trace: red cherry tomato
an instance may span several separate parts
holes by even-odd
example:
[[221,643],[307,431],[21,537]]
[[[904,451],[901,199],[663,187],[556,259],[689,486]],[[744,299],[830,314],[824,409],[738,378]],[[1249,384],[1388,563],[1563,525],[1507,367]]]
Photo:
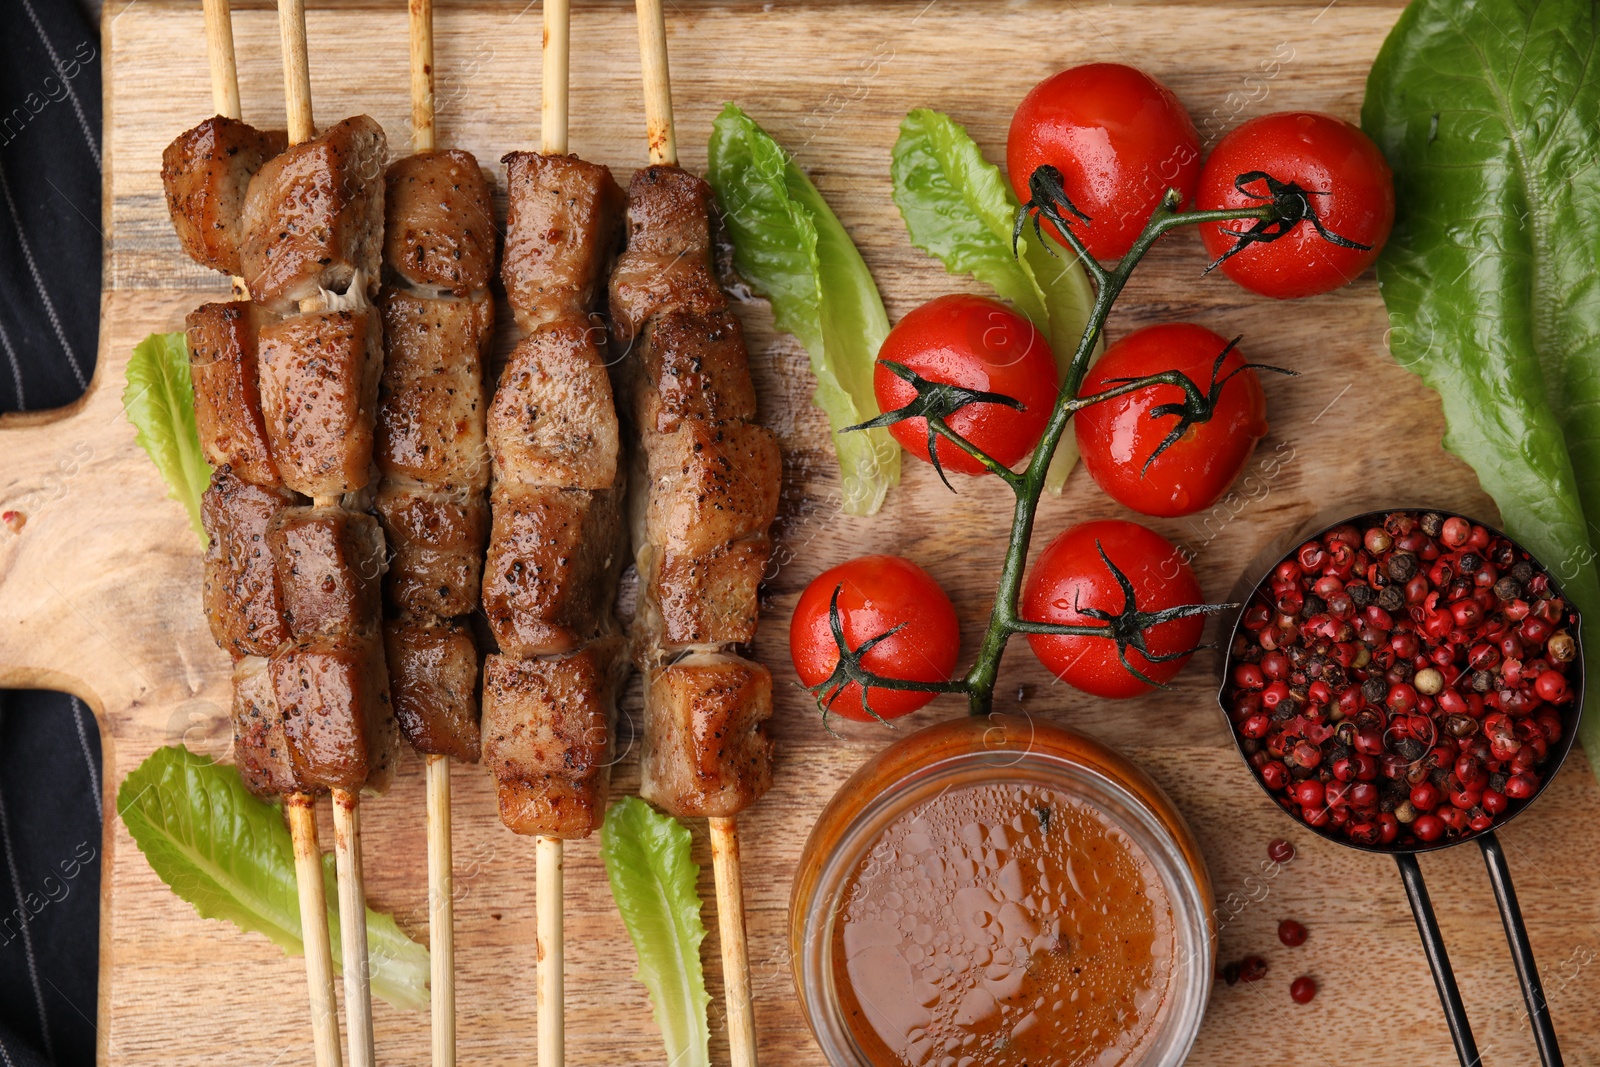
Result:
[[[839,662],[839,649],[830,627],[830,601],[838,588],[838,608],[847,647],[852,650],[900,625],[901,629],[863,654],[862,666],[883,677],[914,681],[948,681],[956,665],[960,642],[957,615],[946,593],[923,569],[906,559],[889,555],[871,555],[856,558],[822,573],[803,592],[795,608],[790,631],[791,656],[800,681],[809,688],[827,681]],[[867,703],[884,720],[904,715],[925,706],[938,694],[868,687]],[[830,711],[856,721],[869,721],[873,716],[862,704],[860,684],[851,681],[842,688],[821,694]]]
[[1076,439],[1084,464],[1099,486],[1117,501],[1143,515],[1182,516],[1209,508],[1228,491],[1267,429],[1265,399],[1258,377],[1237,348],[1228,351],[1219,368],[1216,361],[1229,344],[1221,336],[1194,324],[1176,323],[1145,327],[1115,343],[1089,371],[1080,395],[1089,396],[1115,387],[1114,378],[1142,378],[1171,369],[1184,373],[1205,393],[1224,382],[1203,421],[1194,421],[1180,438],[1155,455],[1184,416],[1177,413],[1151,418],[1152,408],[1185,402],[1184,389],[1175,385],[1157,385],[1092,405],[1074,415]]
[[[1056,366],[1048,343],[1029,320],[999,302],[982,297],[956,294],[939,297],[910,312],[893,328],[880,349],[874,377],[875,393],[881,412],[906,407],[916,399],[915,387],[884,366],[884,360],[902,364],[926,379],[1011,397],[1023,403],[1021,410],[994,403],[973,403],[963,407],[947,420],[951,428],[1008,468],[1030,453],[1044,431],[1059,390]],[[889,432],[912,454],[929,461],[927,422],[918,416],[889,425]],[[975,475],[987,473],[982,463],[942,437],[935,443],[939,462],[945,470]]]
[[[1296,298],[1330,291],[1355,279],[1376,260],[1390,232],[1396,211],[1392,171],[1375,143],[1357,127],[1332,116],[1311,112],[1281,112],[1249,120],[1226,135],[1211,153],[1202,172],[1197,197],[1198,209],[1211,210],[1260,206],[1272,197],[1266,179],[1254,178],[1240,191],[1235,182],[1256,171],[1298,187],[1325,231],[1366,248],[1345,247],[1323,237],[1309,218],[1296,223],[1282,238],[1249,244],[1222,262],[1221,271],[1246,289],[1273,298]],[[1253,219],[1199,226],[1207,252],[1215,260],[1236,246],[1236,235],[1256,225]]]
[[1061,172],[1068,197],[1092,222],[1070,221],[1070,227],[1097,260],[1117,260],[1126,254],[1168,187],[1178,189],[1185,207],[1193,200],[1200,167],[1200,141],[1192,120],[1175,95],[1161,83],[1133,67],[1111,63],[1094,63],[1068,69],[1041,82],[1024,98],[1013,118],[1006,143],[1009,178],[1021,203],[1030,201],[1029,179],[1038,166],[1051,165]]
[[[1188,564],[1172,544],[1144,526],[1120,520],[1100,520],[1069,527],[1044,549],[1028,575],[1019,607],[1023,619],[1061,624],[1102,625],[1102,621],[1081,613],[1082,608],[1118,614],[1124,610],[1126,597],[1100,554],[1100,549],[1132,583],[1137,610],[1151,612],[1203,601],[1200,587]],[[1129,698],[1152,688],[1122,665],[1113,639],[1097,636],[1029,635],[1029,644],[1042,663],[1058,677],[1082,691],[1108,698]],[[1179,672],[1200,640],[1204,621],[1198,616],[1163,622],[1144,631],[1146,646],[1154,657],[1186,653],[1169,660],[1154,662],[1130,647],[1126,655],[1130,664],[1153,681],[1164,684]]]

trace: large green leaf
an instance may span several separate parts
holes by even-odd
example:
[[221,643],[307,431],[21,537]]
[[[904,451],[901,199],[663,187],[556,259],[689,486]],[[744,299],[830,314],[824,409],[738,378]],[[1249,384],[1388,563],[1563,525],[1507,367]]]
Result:
[[[1584,634],[1591,661],[1600,647],[1600,589],[1593,561],[1600,521],[1600,67],[1598,9],[1586,0],[1415,0],[1401,16],[1370,73],[1362,120],[1396,171],[1398,222],[1377,270],[1391,322],[1391,348],[1397,360],[1422,376],[1442,397],[1448,427],[1444,444],[1471,465],[1499,508],[1505,528],[1550,568],[1586,616]],[[1592,762],[1600,769],[1600,686],[1591,686],[1582,735]]]
[[150,334],[134,350],[126,368],[126,384],[122,397],[125,414],[136,430],[136,441],[148,454],[168,486],[171,498],[183,504],[189,512],[192,527],[203,543],[207,542],[200,515],[200,499],[210,481],[211,469],[202,451],[194,414],[194,397],[186,339],[184,333]]
[[[279,809],[250,795],[233,766],[219,764],[177,745],[158,749],[125,778],[118,792],[117,809],[134,840],[158,876],[204,918],[225,920],[247,931],[263,934],[289,955],[303,952],[292,842]],[[396,1007],[420,1011],[428,1006],[429,950],[409,940],[390,916],[367,909],[367,921],[372,992]],[[333,856],[324,856],[324,875],[331,943],[336,967],[341,965],[337,890]]]
[[[940,259],[951,273],[969,274],[1009,301],[1047,337],[1063,379],[1087,326],[1095,296],[1087,275],[1073,255],[1057,245],[1049,249],[1028,229],[1019,242],[1020,255],[1013,254],[1013,233],[1019,205],[1001,171],[987,161],[964,127],[948,116],[928,109],[915,109],[902,122],[892,157],[893,198],[905,221],[912,244]],[[1047,486],[1058,493],[1078,458],[1075,436],[1067,432],[1059,442],[1047,476]],[[1101,338],[1090,358],[1096,358],[1105,349]]]
[[699,868],[691,858],[691,835],[685,826],[635,797],[624,797],[609,809],[602,829],[600,846],[614,899],[635,947],[639,965],[636,976],[649,990],[655,1019],[663,1034],[668,1063],[676,1067],[709,1067],[708,995],[698,949],[706,934],[697,887]]
[[733,243],[735,268],[754,290],[770,300],[777,328],[796,336],[807,349],[817,384],[815,400],[829,418],[841,471],[843,507],[847,514],[870,515],[880,508],[889,486],[899,481],[899,448],[885,430],[842,432],[845,427],[864,422],[878,414],[872,381],[877,353],[888,332],[887,315],[875,283],[857,248],[809,178],[762,128],[730,102],[714,122],[709,147],[708,179],[717,193]]

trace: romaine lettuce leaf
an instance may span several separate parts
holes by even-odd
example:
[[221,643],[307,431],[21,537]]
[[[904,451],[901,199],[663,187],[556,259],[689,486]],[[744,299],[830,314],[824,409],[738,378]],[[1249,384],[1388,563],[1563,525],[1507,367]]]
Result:
[[710,1067],[708,1002],[699,949],[705,935],[697,886],[699,867],[690,859],[691,836],[687,828],[668,815],[657,813],[645,801],[629,796],[610,806],[601,830],[601,848],[614,899],[636,949],[639,965],[636,976],[649,990],[654,1015],[664,1039],[668,1063],[678,1067]]
[[[1397,224],[1378,265],[1378,281],[1391,318],[1390,347],[1397,361],[1416,372],[1441,395],[1448,426],[1443,444],[1470,464],[1499,509],[1505,529],[1544,562],[1585,616],[1584,637],[1591,661],[1600,648],[1600,587],[1594,562],[1600,516],[1600,15],[1588,0],[1415,0],[1401,16],[1371,70],[1361,120],[1396,171]],[[1591,762],[1600,770],[1600,687],[1591,686],[1580,732]]]
[[170,497],[187,507],[192,527],[204,546],[207,540],[200,518],[200,498],[210,482],[211,470],[202,451],[194,414],[194,396],[185,334],[181,333],[151,334],[135,347],[126,369],[126,384],[122,397],[125,414],[136,429],[136,441],[148,454],[168,486]]
[[[1012,234],[1019,205],[1002,173],[985,158],[964,127],[946,115],[929,109],[914,109],[903,119],[892,157],[893,198],[904,219],[913,245],[940,259],[951,273],[968,274],[988,285],[1030,320],[1048,339],[1063,379],[1086,327],[1095,297],[1089,279],[1071,252],[1058,245],[1048,250],[1029,229],[1019,241],[1020,255],[1013,255]],[[1078,458],[1075,437],[1068,432],[1059,443],[1047,477],[1047,487],[1058,493]],[[1105,345],[1100,338],[1091,358],[1098,358]]]
[[886,311],[867,266],[845,230],[812,183],[777,143],[739,108],[729,102],[712,126],[707,177],[717,193],[734,246],[734,267],[756,292],[770,300],[777,328],[796,336],[807,349],[817,384],[815,402],[828,415],[841,472],[842,506],[847,515],[870,515],[879,511],[889,486],[898,482],[900,449],[884,429],[842,433],[843,428],[864,422],[879,414],[872,386],[876,355],[889,329]]
[[[228,921],[244,930],[265,935],[288,955],[302,953],[300,915],[291,837],[279,809],[250,795],[233,766],[220,764],[179,746],[159,747],[126,778],[118,790],[117,809],[134,840],[158,876],[203,917]],[[420,1010],[428,1008],[429,951],[409,939],[390,916],[367,909],[367,920],[372,992],[397,1008]],[[326,855],[324,867],[330,937],[336,967],[342,965],[334,856]]]

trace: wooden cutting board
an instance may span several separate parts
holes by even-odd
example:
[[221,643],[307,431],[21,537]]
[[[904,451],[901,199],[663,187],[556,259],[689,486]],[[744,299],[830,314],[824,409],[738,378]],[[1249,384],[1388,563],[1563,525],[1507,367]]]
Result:
[[[169,227],[157,173],[162,146],[211,110],[199,3],[111,0],[105,8],[105,257],[100,361],[87,397],[68,409],[0,421],[0,506],[26,518],[20,533],[0,527],[0,685],[66,688],[90,702],[102,724],[107,811],[120,780],[156,746],[177,742],[220,755],[227,751],[228,668],[199,611],[200,546],[122,418],[119,400],[129,349],[148,332],[178,329],[188,309],[226,288],[183,256]],[[667,7],[680,145],[688,167],[703,167],[709,123],[724,100],[738,100],[796,154],[861,246],[894,318],[959,283],[910,246],[890,200],[889,153],[901,115],[924,104],[951,112],[999,160],[1011,110],[1030,85],[1063,66],[1101,58],[1135,63],[1167,82],[1189,106],[1208,141],[1236,121],[1274,109],[1313,108],[1355,118],[1369,65],[1399,9],[1390,3],[865,3],[675,3]],[[1262,953],[1272,968],[1263,983],[1216,989],[1192,1064],[1454,1063],[1441,1016],[1393,864],[1300,833],[1250,784],[1212,699],[1212,664],[1197,659],[1174,692],[1109,704],[1054,684],[1019,641],[1007,660],[998,705],[1084,728],[1135,755],[1174,796],[1202,840],[1223,909],[1222,958]],[[1288,306],[1252,297],[1219,276],[1202,279],[1199,241],[1188,232],[1164,243],[1129,289],[1111,323],[1112,338],[1151,322],[1189,318],[1243,341],[1252,357],[1301,370],[1299,379],[1266,378],[1273,430],[1236,495],[1208,516],[1150,523],[1193,551],[1208,595],[1224,597],[1249,559],[1279,533],[1330,506],[1355,511],[1404,500],[1492,515],[1471,471],[1441,450],[1438,400],[1385,353],[1385,312],[1372,281]],[[965,623],[969,656],[989,604],[1010,504],[999,486],[963,478],[954,497],[914,460],[880,516],[864,521],[838,513],[836,474],[803,352],[758,304],[745,306],[764,418],[781,436],[787,459],[780,549],[756,651],[778,678],[778,776],[772,794],[743,819],[751,957],[763,1061],[788,1067],[821,1063],[796,1004],[784,945],[789,878],[815,813],[851,770],[892,738],[878,726],[826,734],[788,667],[786,621],[798,593],[819,570],[867,550],[907,554],[945,582]],[[306,1064],[313,1060],[302,967],[259,938],[201,918],[160,884],[115,817],[105,828],[99,1033],[102,1064]],[[530,1063],[534,1048],[532,843],[501,828],[484,771],[455,772],[461,1062]],[[1504,836],[1569,1064],[1600,1063],[1600,949],[1600,790],[1581,756]],[[500,154],[537,144],[540,13],[535,3],[443,2],[436,13],[441,144],[468,149],[494,171]],[[573,1065],[658,1062],[663,1051],[592,841],[567,850],[568,1052]],[[381,120],[397,153],[408,149],[406,5],[323,0],[308,15],[316,115],[325,124],[362,110]],[[1534,1050],[1479,856],[1461,848],[1422,860],[1487,1064],[1529,1064]],[[645,149],[633,5],[614,1],[575,5],[572,103],[573,149],[628,173]],[[426,939],[422,765],[408,755],[392,793],[366,806],[370,899]],[[245,118],[282,126],[282,75],[274,10],[256,1],[235,15]],[[426,1064],[429,1018],[376,1005],[381,1062]],[[1042,539],[1078,519],[1124,514],[1080,473],[1040,511]],[[716,934],[707,909],[716,1061],[726,1063]],[[1289,836],[1300,856],[1275,880],[1259,875],[1269,839]],[[1290,951],[1273,934],[1282,917],[1304,921],[1311,940]],[[1289,1001],[1288,982],[1309,972],[1323,989],[1310,1007]],[[902,723],[906,730],[964,710],[949,699]],[[705,895],[711,897],[704,825],[694,826]],[[631,752],[615,779],[623,792],[638,784]]]

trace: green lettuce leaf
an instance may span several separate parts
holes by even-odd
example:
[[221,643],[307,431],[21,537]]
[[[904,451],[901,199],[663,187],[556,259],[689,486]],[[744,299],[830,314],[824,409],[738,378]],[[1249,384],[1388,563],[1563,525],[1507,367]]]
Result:
[[[1095,296],[1087,275],[1073,255],[1058,245],[1048,250],[1030,230],[1025,230],[1018,255],[1013,254],[1012,238],[1018,203],[1002,172],[987,161],[964,127],[946,115],[929,109],[915,109],[906,115],[892,153],[893,197],[915,246],[941,260],[951,274],[968,274],[993,288],[1001,298],[1009,301],[1047,337],[1063,379],[1086,327]],[[1047,488],[1059,493],[1078,458],[1075,437],[1068,432],[1059,443],[1047,476]],[[1092,360],[1104,351],[1103,338],[1097,341]]]
[[[1505,529],[1544,562],[1585,616],[1584,636],[1591,658],[1600,647],[1600,586],[1593,561],[1600,522],[1600,33],[1600,15],[1588,0],[1415,0],[1401,16],[1370,72],[1361,121],[1396,170],[1397,225],[1378,265],[1378,280],[1391,319],[1390,346],[1397,361],[1416,372],[1441,395],[1448,425],[1443,444],[1472,466],[1500,511]],[[1600,769],[1600,687],[1592,686],[1580,733],[1592,763]]]
[[204,546],[207,540],[200,517],[200,498],[210,482],[211,469],[203,454],[194,414],[194,398],[185,333],[151,334],[135,347],[126,369],[126,384],[122,397],[125,414],[136,430],[136,442],[145,450],[168,485],[170,497],[187,507],[192,527]]
[[706,935],[697,888],[699,868],[690,858],[691,836],[686,827],[635,797],[624,797],[608,810],[601,833],[601,851],[615,901],[634,944],[640,965],[635,976],[648,988],[655,1018],[663,1034],[668,1062],[676,1067],[709,1067],[708,995],[698,948]]
[[889,326],[880,294],[859,251],[811,181],[766,131],[730,102],[714,122],[709,147],[708,179],[716,191],[734,247],[734,267],[756,292],[771,301],[776,327],[797,337],[807,349],[817,384],[815,402],[828,415],[841,471],[843,510],[849,515],[870,515],[879,511],[889,486],[898,482],[900,450],[885,430],[840,432],[879,414],[873,390],[874,363]]
[[[298,955],[303,951],[292,842],[279,809],[250,795],[236,769],[174,745],[157,749],[126,778],[118,790],[117,809],[134,840],[158,876],[203,917],[228,921],[244,930],[264,935],[287,954]],[[367,909],[367,920],[372,991],[394,1007],[419,1011],[428,1007],[429,950],[409,939],[390,916]],[[324,856],[324,875],[335,967],[341,966],[334,856]]]

